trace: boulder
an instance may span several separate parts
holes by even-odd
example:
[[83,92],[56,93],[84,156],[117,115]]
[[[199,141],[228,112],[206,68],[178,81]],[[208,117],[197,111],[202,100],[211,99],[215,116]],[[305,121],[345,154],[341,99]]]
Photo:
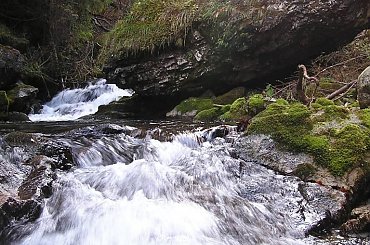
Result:
[[357,86],[358,94],[358,99],[360,107],[361,108],[366,108],[370,106],[370,66],[369,66],[359,75],[358,80]]
[[259,1],[229,1],[227,14],[222,14],[222,9],[209,19],[197,21],[189,29],[184,48],[172,45],[157,52],[151,52],[137,50],[123,55],[116,54],[111,57],[105,68],[108,80],[123,88],[129,88],[134,89],[141,107],[141,111],[127,111],[144,114],[150,112],[154,107],[162,109],[163,114],[184,99],[194,96],[198,96],[210,89],[216,94],[222,94],[234,87],[251,85],[253,81],[266,81],[265,78],[277,78],[285,73],[296,69],[297,64],[305,61],[326,51],[330,51],[351,40],[361,31],[369,26],[370,3],[366,0],[303,1],[292,1],[263,0]]
[[347,235],[350,234],[362,232],[368,232],[368,228],[370,227],[370,204],[367,204],[352,210],[350,219],[340,227],[341,232]]
[[12,111],[16,111],[21,112],[30,113],[32,109],[35,104],[37,105],[39,102],[36,98],[39,90],[36,88],[30,85],[25,84],[21,82],[17,82],[19,83],[16,83],[15,87],[8,91],[7,92],[10,103],[9,109]]
[[13,48],[9,46],[5,46],[0,44],[0,90],[6,90],[20,78],[26,63],[26,59],[18,50]]
[[9,100],[7,96],[6,91],[0,91],[0,113],[8,113],[9,107]]

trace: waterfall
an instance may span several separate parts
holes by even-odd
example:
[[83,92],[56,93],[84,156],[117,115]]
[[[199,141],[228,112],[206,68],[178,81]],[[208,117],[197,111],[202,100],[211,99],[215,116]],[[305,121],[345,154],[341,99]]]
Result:
[[72,89],[64,90],[58,94],[49,102],[45,104],[39,114],[30,114],[29,117],[31,121],[65,121],[74,120],[84,116],[93,114],[97,112],[100,105],[106,105],[114,101],[116,101],[125,96],[131,96],[134,92],[131,90],[124,90],[119,88],[113,84],[106,84],[106,79],[100,79],[95,83],[91,83],[84,88]]

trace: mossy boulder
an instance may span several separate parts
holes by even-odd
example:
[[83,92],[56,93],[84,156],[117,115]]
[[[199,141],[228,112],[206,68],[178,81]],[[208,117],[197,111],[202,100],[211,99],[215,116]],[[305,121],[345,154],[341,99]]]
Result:
[[252,116],[253,116],[257,114],[266,108],[266,107],[263,94],[255,94],[250,97],[247,102],[247,110],[249,115]]
[[194,119],[200,121],[210,121],[218,119],[218,118],[222,113],[222,112],[221,108],[215,107],[213,108],[201,111],[198,113],[197,114]]
[[241,97],[244,97],[246,91],[244,87],[239,87],[235,88],[226,93],[216,97],[214,100],[215,105],[216,104],[225,105],[233,103],[235,100]]
[[360,108],[365,108],[370,106],[370,66],[369,66],[359,75],[357,84],[358,98]]
[[38,103],[38,100],[36,99],[38,91],[38,88],[36,88],[30,85],[25,84],[21,82],[18,82],[11,90],[7,91],[8,96],[10,104],[10,110],[15,111],[28,113],[30,112],[33,105]]
[[247,102],[245,98],[244,97],[236,99],[230,106],[230,109],[226,112],[220,116],[220,119],[226,121],[231,121],[238,120],[246,116],[247,114],[247,107],[246,109]]
[[[340,114],[334,114],[331,117],[327,116],[323,117],[318,122],[317,117],[311,116],[316,113],[316,109],[310,109],[299,103],[284,104],[274,103],[269,105],[266,109],[253,118],[247,130],[248,134],[267,134],[289,150],[300,152],[308,153],[314,156],[316,162],[321,166],[329,169],[335,175],[343,175],[343,174],[364,162],[365,153],[370,150],[370,132],[369,128],[364,127],[348,120]],[[335,128],[324,126],[329,123],[334,120],[338,121]],[[325,104],[324,108],[327,107],[331,108],[336,105],[326,102],[317,105]],[[319,126],[323,130],[316,130]]]
[[190,98],[183,101],[178,105],[170,112],[166,114],[166,116],[171,117],[176,117],[180,116],[185,117],[194,117],[198,112],[213,108],[213,103],[212,99],[196,98]]

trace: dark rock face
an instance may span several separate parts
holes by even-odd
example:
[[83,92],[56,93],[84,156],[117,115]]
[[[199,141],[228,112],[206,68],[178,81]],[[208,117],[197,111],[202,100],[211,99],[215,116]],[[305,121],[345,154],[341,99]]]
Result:
[[358,100],[361,108],[365,108],[370,106],[370,66],[369,66],[361,73],[358,79],[357,87],[358,93]]
[[26,60],[24,56],[17,50],[13,48],[8,46],[4,46],[0,44],[0,89],[6,90],[9,86],[9,85],[13,84],[19,79],[20,79],[21,74],[26,63]]
[[[369,14],[370,3],[365,0],[324,1],[280,1],[270,0],[261,2],[259,9],[263,17],[258,21],[248,21],[244,18],[236,18],[231,14],[228,21],[217,23],[198,23],[193,26],[193,31],[189,34],[186,48],[169,48],[156,57],[140,54],[135,58],[115,59],[105,68],[109,81],[115,83],[122,88],[131,88],[135,90],[137,96],[124,103],[139,104],[136,108],[127,107],[129,112],[140,113],[147,113],[154,108],[167,110],[182,100],[191,96],[197,96],[210,89],[217,94],[223,93],[234,87],[242,85],[268,77],[276,76],[283,71],[295,69],[296,65],[325,51],[331,50],[350,40],[360,31],[369,26]],[[226,30],[221,25],[226,22],[232,22],[232,26]],[[220,41],[219,36],[225,38]]]

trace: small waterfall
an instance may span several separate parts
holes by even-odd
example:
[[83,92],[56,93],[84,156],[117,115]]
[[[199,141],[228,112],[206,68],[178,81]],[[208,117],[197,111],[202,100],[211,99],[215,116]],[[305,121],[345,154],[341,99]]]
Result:
[[[83,136],[71,139],[60,139],[72,147],[75,160],[78,164],[77,168],[69,172],[60,172],[58,180],[53,185],[54,193],[46,202],[42,215],[35,223],[26,225],[18,231],[19,238],[11,244],[44,245],[54,244],[63,245],[80,245],[84,244],[95,245],[128,244],[133,245],[200,244],[230,245],[243,244],[300,244],[304,233],[291,227],[292,221],[288,213],[277,212],[269,205],[259,202],[251,201],[241,196],[245,189],[249,176],[240,176],[240,161],[230,156],[231,143],[223,138],[217,137],[223,132],[232,132],[233,128],[222,128],[175,135],[172,140],[163,142],[148,137],[136,138],[124,133],[114,136],[87,138]],[[274,177],[273,172],[263,172]]]
[[29,117],[31,121],[63,121],[74,120],[84,116],[93,114],[97,112],[100,105],[106,105],[114,101],[116,101],[125,96],[131,96],[134,92],[131,90],[123,90],[112,84],[106,84],[106,79],[99,79],[95,84],[90,84],[84,88],[65,90],[56,95],[52,100],[44,105],[40,113],[41,114],[30,114]]

